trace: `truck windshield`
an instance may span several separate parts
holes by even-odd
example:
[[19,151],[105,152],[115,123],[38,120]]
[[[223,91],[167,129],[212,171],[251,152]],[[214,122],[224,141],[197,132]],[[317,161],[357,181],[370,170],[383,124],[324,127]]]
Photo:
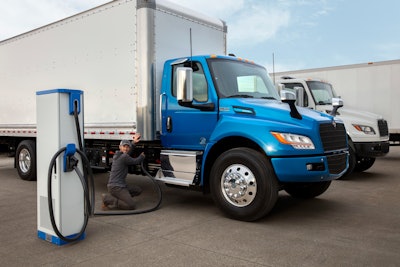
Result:
[[323,82],[317,81],[307,81],[307,84],[310,89],[316,104],[321,105],[331,105],[332,103],[332,99],[333,97],[337,97],[335,93],[331,84]]
[[279,96],[265,68],[258,65],[253,64],[240,61],[218,58],[216,59],[209,59],[208,62],[213,75],[214,82],[220,98],[230,98],[234,97],[243,98],[252,98],[273,99],[280,100]]

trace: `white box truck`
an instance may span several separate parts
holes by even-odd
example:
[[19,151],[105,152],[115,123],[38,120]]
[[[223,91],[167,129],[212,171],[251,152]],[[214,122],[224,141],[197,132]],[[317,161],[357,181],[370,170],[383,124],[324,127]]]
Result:
[[[339,73],[349,71],[343,71],[343,68],[333,70],[325,68],[323,69],[318,69],[283,72],[275,73],[276,84],[284,84],[286,89],[293,89],[297,95],[297,104],[301,106],[306,107],[330,114],[333,110],[332,103],[332,98],[343,97],[345,103],[344,107],[335,112],[338,117],[342,119],[345,124],[349,141],[349,150],[350,154],[349,167],[346,174],[350,174],[353,170],[361,172],[370,168],[374,163],[376,158],[384,156],[389,152],[389,135],[388,124],[385,118],[370,111],[375,109],[372,106],[360,104],[366,101],[372,104],[372,98],[377,97],[373,93],[377,88],[371,85],[367,87],[362,86],[362,82],[354,86],[354,81],[361,80],[359,75],[346,75],[347,79]],[[336,93],[334,88],[330,82],[332,77],[337,77],[333,84],[337,85],[340,80],[340,94]],[[357,99],[346,96],[351,94],[350,90],[355,91],[357,87],[359,89],[358,93],[353,95],[355,97],[357,94]],[[364,78],[369,80],[369,76],[373,72],[369,72]],[[366,107],[368,111],[361,109]],[[374,102],[378,103],[379,99]],[[346,86],[343,85],[347,81]]]
[[[294,197],[307,198],[317,197],[328,189],[332,180],[340,177],[347,170],[348,150],[344,124],[335,117],[295,106],[292,98],[281,100],[265,68],[251,61],[226,55],[226,40],[227,28],[224,22],[162,0],[117,0],[0,42],[0,88],[5,95],[0,100],[0,143],[5,144],[15,153],[15,166],[22,179],[32,180],[36,179],[36,135],[35,94],[39,91],[61,88],[82,90],[84,94],[84,148],[92,168],[110,168],[112,157],[121,139],[130,139],[135,132],[141,133],[142,139],[134,152],[146,154],[145,168],[158,180],[167,184],[201,190],[205,193],[211,193],[217,206],[230,217],[248,221],[255,220],[267,214],[277,201],[279,190],[285,190]],[[142,175],[141,168],[133,170]]]

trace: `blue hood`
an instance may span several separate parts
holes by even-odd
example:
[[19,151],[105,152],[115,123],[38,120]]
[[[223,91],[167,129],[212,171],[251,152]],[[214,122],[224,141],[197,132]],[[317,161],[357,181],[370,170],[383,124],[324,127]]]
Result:
[[330,122],[333,120],[339,121],[341,120],[336,119],[330,115],[315,111],[307,108],[297,107],[298,110],[302,117],[302,119],[293,118],[290,114],[290,108],[288,104],[276,100],[272,100],[252,98],[226,98],[220,100],[219,110],[221,115],[227,115],[231,114],[248,116],[252,116],[258,119],[268,121],[272,124],[277,124],[281,129],[283,124],[294,126],[301,126],[301,128],[305,126],[312,127],[315,123]]
[[[216,127],[210,139],[212,143],[230,136],[240,136],[252,140],[258,144],[271,156],[292,155],[300,155],[324,153],[322,142],[319,134],[320,128],[320,124],[324,123],[341,122],[340,120],[329,115],[305,108],[297,108],[302,117],[301,119],[293,118],[290,114],[290,108],[288,104],[275,100],[244,98],[227,98],[220,99],[219,112],[219,119]],[[314,143],[316,149],[310,150],[301,150],[295,149],[291,146],[281,144],[272,136],[271,132],[282,132],[308,136]]]

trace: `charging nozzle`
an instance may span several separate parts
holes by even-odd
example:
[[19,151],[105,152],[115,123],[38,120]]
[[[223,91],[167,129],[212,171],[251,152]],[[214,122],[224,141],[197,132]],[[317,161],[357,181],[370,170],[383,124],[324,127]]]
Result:
[[74,170],[74,167],[76,167],[78,163],[79,160],[74,156],[76,152],[76,148],[75,144],[74,144],[70,143],[72,144],[67,144],[66,149],[64,153],[64,172],[70,172]]

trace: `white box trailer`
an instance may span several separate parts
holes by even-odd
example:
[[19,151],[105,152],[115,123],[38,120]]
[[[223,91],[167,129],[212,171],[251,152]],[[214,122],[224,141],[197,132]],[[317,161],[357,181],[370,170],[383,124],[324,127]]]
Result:
[[[212,18],[163,0],[152,1],[136,0],[116,0],[0,42],[0,87],[4,95],[0,100],[0,144],[7,145],[12,153],[18,152],[18,146],[22,141],[26,150],[34,150],[34,142],[36,135],[36,110],[35,95],[37,91],[59,88],[79,89],[84,91],[85,137],[88,144],[90,140],[119,140],[130,137],[131,133],[140,132],[143,140],[155,140],[159,130],[159,98],[164,62],[168,59],[197,54],[226,54],[226,39],[227,27],[224,21]],[[30,159],[29,154],[17,156],[16,165],[21,177],[30,166],[22,166]],[[101,146],[107,146],[107,142],[103,142]]]
[[363,110],[377,114],[382,116],[388,123],[391,145],[399,144],[400,140],[400,107],[397,102],[400,97],[400,91],[398,87],[400,84],[400,60],[389,60],[391,61],[372,62],[366,63],[320,68],[280,72],[270,75],[278,79],[283,76],[288,76],[321,79],[331,83],[339,96],[344,99],[344,106],[359,110]]
[[[0,136],[35,136],[36,110],[35,91],[57,88],[69,88],[85,90],[85,119],[86,139],[121,139],[121,134],[140,131],[144,140],[152,140],[157,132],[159,123],[156,119],[158,101],[154,101],[160,92],[163,64],[168,59],[192,54],[226,54],[226,27],[223,21],[213,19],[165,1],[114,1],[51,24],[0,42],[0,87],[6,94],[0,101]],[[154,5],[154,8],[140,8],[142,6]],[[118,112],[123,108],[126,112]]]

